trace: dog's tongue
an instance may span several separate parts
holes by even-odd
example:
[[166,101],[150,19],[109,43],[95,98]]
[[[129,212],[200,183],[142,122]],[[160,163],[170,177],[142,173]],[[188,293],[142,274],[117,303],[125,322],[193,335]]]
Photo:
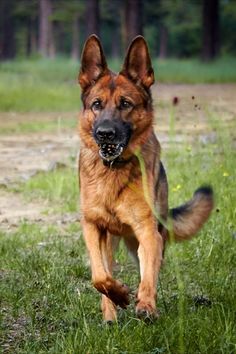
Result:
[[120,156],[123,150],[123,147],[119,144],[102,144],[100,147],[99,153],[103,160],[111,161],[115,159],[119,156]]

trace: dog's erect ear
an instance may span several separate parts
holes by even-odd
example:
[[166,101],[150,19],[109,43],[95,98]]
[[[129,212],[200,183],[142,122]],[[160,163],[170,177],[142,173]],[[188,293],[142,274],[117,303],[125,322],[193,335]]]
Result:
[[79,73],[78,80],[80,85],[83,90],[89,86],[93,84],[103,75],[108,71],[106,60],[103,51],[101,44],[97,36],[93,34],[87,40],[84,46],[81,58],[81,68]]
[[142,36],[137,36],[132,42],[129,47],[124,63],[122,70],[119,74],[126,76],[136,83],[141,83],[144,87],[149,88],[154,82],[154,74],[149,53],[148,48],[146,42]]

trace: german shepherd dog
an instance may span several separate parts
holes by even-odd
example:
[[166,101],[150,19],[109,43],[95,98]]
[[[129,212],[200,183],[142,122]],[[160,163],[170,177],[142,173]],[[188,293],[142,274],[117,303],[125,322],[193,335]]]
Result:
[[208,218],[213,207],[213,193],[211,187],[202,187],[197,190],[190,201],[179,207],[169,210],[168,205],[168,186],[165,171],[160,158],[160,145],[154,133],[153,124],[154,117],[150,88],[154,81],[154,74],[146,42],[142,36],[135,37],[127,52],[122,70],[118,75],[109,70],[100,41],[93,35],[87,39],[83,50],[79,75],[79,83],[81,87],[83,107],[79,120],[79,131],[81,142],[79,169],[81,196],[81,221],[85,242],[90,257],[93,286],[102,294],[101,306],[104,320],[109,322],[117,319],[117,305],[124,309],[129,303],[129,288],[112,277],[113,255],[117,238],[122,238],[129,251],[137,260],[140,272],[140,282],[136,297],[136,314],[140,317],[155,318],[157,314],[156,303],[156,291],[158,274],[161,266],[165,242],[169,237],[179,241],[191,238],[201,227]]

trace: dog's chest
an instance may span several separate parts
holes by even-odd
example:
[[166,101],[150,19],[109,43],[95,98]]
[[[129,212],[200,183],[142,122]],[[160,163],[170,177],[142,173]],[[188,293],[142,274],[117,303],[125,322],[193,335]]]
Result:
[[124,224],[117,213],[117,209],[119,209],[121,201],[119,197],[118,192],[114,186],[107,186],[106,183],[102,186],[97,185],[96,188],[90,189],[90,192],[88,188],[82,199],[82,211],[85,217],[94,223],[98,226],[107,230],[113,234],[120,235],[127,234],[128,230],[128,226]]
[[120,235],[124,234],[127,227],[128,226],[124,225],[117,215],[115,210],[106,204],[95,203],[92,205],[90,204],[89,210],[87,209],[84,210],[84,214],[87,216],[85,217],[89,219],[93,222],[100,228],[106,229],[107,230],[111,233],[116,235]]

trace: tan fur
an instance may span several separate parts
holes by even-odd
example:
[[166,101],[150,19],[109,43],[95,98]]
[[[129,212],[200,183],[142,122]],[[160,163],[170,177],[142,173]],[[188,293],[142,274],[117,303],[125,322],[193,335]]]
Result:
[[[141,282],[138,289],[136,311],[139,316],[156,316],[156,287],[158,275],[160,269],[165,241],[168,235],[166,227],[162,225],[164,221],[168,222],[168,195],[167,182],[164,170],[160,162],[160,146],[153,130],[153,112],[149,88],[154,81],[154,77],[150,59],[145,41],[142,37],[137,37],[130,47],[121,73],[117,75],[110,72],[107,67],[100,43],[96,36],[91,36],[85,45],[82,57],[82,65],[79,77],[82,93],[84,108],[79,120],[79,130],[81,141],[81,146],[79,166],[81,197],[82,226],[84,237],[91,261],[92,279],[94,285],[102,294],[102,308],[103,316],[106,321],[112,321],[116,319],[116,306],[126,307],[129,302],[129,288],[113,278],[112,271],[114,244],[118,237],[122,237],[129,250],[139,261]],[[122,168],[110,168],[104,165],[98,153],[99,148],[94,139],[92,133],[94,123],[98,118],[97,113],[90,108],[95,98],[100,98],[107,112],[114,112],[122,96],[129,99],[134,105],[133,109],[120,111],[120,119],[132,121],[133,131],[128,145],[121,156],[128,161]],[[200,192],[189,204],[189,212],[187,221],[179,216],[173,223],[173,229],[177,239],[187,238],[198,230],[208,217],[212,206]],[[144,163],[145,175],[141,173],[140,162],[137,153]],[[154,210],[160,215],[160,221],[156,216]]]

